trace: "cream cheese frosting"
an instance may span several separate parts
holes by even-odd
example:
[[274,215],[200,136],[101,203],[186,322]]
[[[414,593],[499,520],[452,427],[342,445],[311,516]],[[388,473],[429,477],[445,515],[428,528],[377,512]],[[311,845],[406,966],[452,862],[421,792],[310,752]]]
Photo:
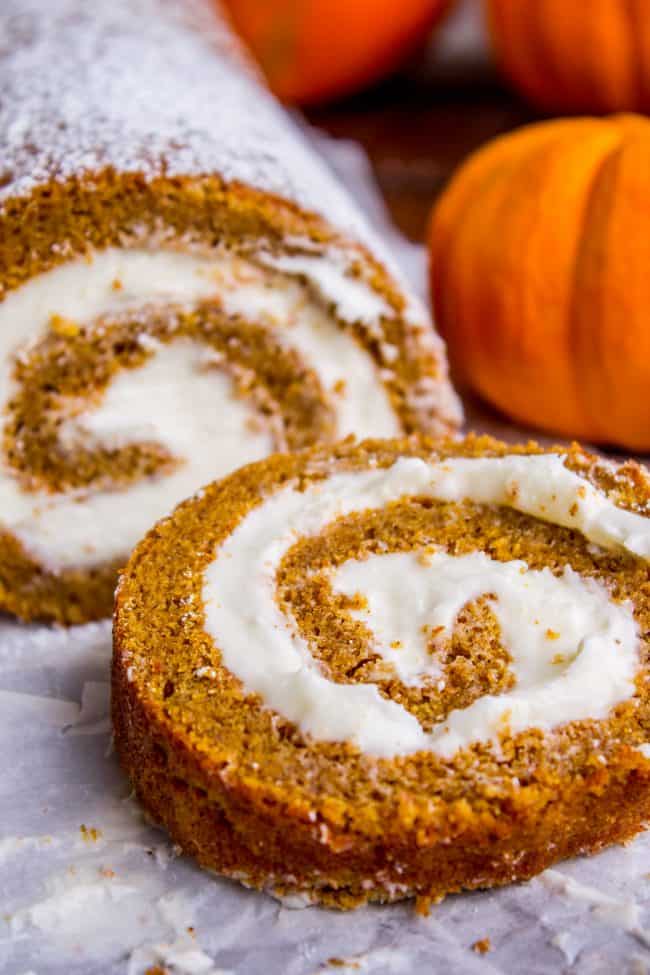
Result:
[[203,369],[207,347],[183,338],[168,345],[160,345],[141,369],[121,372],[110,386],[100,408],[83,414],[63,430],[63,438],[121,446],[133,440],[153,441],[166,447],[182,462],[170,473],[140,480],[121,490],[72,491],[60,494],[26,493],[11,475],[0,477],[0,515],[29,552],[54,570],[70,567],[82,568],[125,556],[150,526],[203,484],[243,464],[264,457],[274,449],[270,432],[250,427],[255,415],[251,407],[233,394],[231,378],[222,369]]
[[[146,440],[164,446],[180,461],[175,471],[134,483],[120,490],[76,490],[58,494],[25,491],[8,465],[0,463],[0,525],[16,536],[29,553],[53,571],[84,567],[125,557],[146,528],[202,485],[277,448],[269,432],[254,430],[254,405],[237,397],[231,377],[221,368],[205,368],[207,348],[179,338],[166,345],[148,343],[149,356],[142,367],[118,371],[101,399],[72,419],[62,419],[61,443],[88,442],[111,446]],[[335,410],[339,435],[390,436],[400,432],[400,424],[372,359],[350,332],[339,325],[317,297],[321,284],[312,292],[293,275],[309,276],[311,264],[277,271],[227,253],[190,253],[172,249],[110,248],[36,276],[12,292],[0,304],[0,403],[5,407],[13,392],[13,361],[45,336],[53,315],[92,328],[99,317],[170,304],[182,308],[207,299],[219,300],[227,314],[240,314],[269,327],[281,342],[296,350],[307,366],[315,371]],[[341,306],[350,320],[369,322],[385,311],[370,288],[333,265],[326,281],[341,297]]]
[[[393,664],[407,684],[438,678],[441,669],[421,638],[422,625],[441,626],[448,636],[463,604],[487,594],[512,660],[515,687],[503,694],[483,696],[467,708],[454,711],[429,733],[401,704],[381,696],[375,683],[338,684],[324,676],[292,619],[283,614],[275,598],[276,573],[283,558],[298,537],[315,534],[340,517],[415,496],[507,506],[544,520],[579,530],[587,540],[610,550],[625,550],[643,558],[650,558],[650,519],[622,509],[583,478],[564,466],[562,455],[543,454],[492,458],[457,458],[433,462],[403,457],[387,469],[335,474],[302,490],[288,484],[251,511],[217,551],[204,577],[205,627],[220,651],[224,665],[269,706],[296,724],[303,732],[324,741],[349,740],[366,753],[385,758],[427,749],[446,759],[476,742],[497,744],[502,732],[516,733],[532,727],[548,730],[570,721],[605,718],[613,707],[634,695],[638,660],[638,633],[631,605],[613,601],[603,583],[581,577],[567,566],[558,576],[548,569],[532,570],[522,561],[499,562],[480,552],[457,558],[439,550],[419,559],[418,554],[376,555],[363,562],[348,561],[332,575],[333,589],[367,598],[366,609],[353,611],[369,628],[376,651]],[[402,645],[399,651],[390,646],[398,639]]]

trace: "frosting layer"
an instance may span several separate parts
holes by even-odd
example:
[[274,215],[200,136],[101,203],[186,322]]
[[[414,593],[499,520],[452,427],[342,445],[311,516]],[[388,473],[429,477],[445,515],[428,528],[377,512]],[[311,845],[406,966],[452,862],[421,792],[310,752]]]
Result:
[[[256,408],[250,400],[238,396],[229,372],[210,359],[210,349],[178,338],[169,344],[147,342],[148,357],[143,366],[117,372],[99,400],[69,411],[61,404],[60,444],[91,443],[107,447],[145,441],[165,447],[177,461],[175,470],[115,489],[88,489],[54,493],[27,491],[7,462],[0,462],[0,525],[16,536],[31,555],[52,570],[81,568],[124,557],[152,523],[200,486],[281,446],[268,429],[256,428]],[[147,310],[159,308],[188,308],[205,299],[219,302],[224,311],[264,325],[315,372],[335,413],[338,435],[385,436],[399,432],[401,426],[371,357],[349,331],[339,325],[318,297],[323,287],[300,283],[291,273],[307,276],[311,265],[280,271],[225,254],[184,253],[179,251],[113,248],[35,276],[0,302],[0,402],[5,408],[15,391],[13,370],[16,357],[30,354],[47,335],[51,324],[60,321],[65,327],[102,328],[102,318],[130,313],[142,319],[141,341],[145,346]],[[386,310],[371,290],[334,265],[327,271],[327,284],[341,295],[341,308],[351,321],[372,322]]]
[[349,740],[369,754],[386,757],[428,749],[446,759],[475,742],[498,743],[500,733],[536,728],[547,730],[570,721],[605,718],[611,709],[634,694],[638,659],[638,636],[631,605],[614,602],[603,584],[579,576],[567,567],[562,574],[529,569],[523,561],[497,562],[479,552],[457,559],[441,551],[426,555],[382,555],[342,565],[331,580],[337,591],[366,597],[367,607],[353,612],[368,623],[377,650],[407,683],[437,678],[437,661],[422,641],[421,626],[442,627],[442,635],[449,635],[459,610],[469,601],[486,595],[501,627],[502,640],[511,657],[516,686],[504,695],[482,697],[467,708],[452,712],[441,725],[426,733],[414,716],[399,704],[380,695],[376,684],[338,684],[324,677],[293,621],[282,613],[274,595],[279,564],[298,537],[318,534],[337,518],[413,496],[508,506],[540,519],[579,530],[590,542],[612,550],[623,549],[646,558],[650,553],[650,519],[617,507],[608,497],[565,466],[560,455],[529,455],[494,458],[454,458],[439,463],[404,457],[387,469],[333,475],[301,491],[289,484],[251,511],[218,550],[204,578],[205,627],[220,650],[224,665],[265,702],[318,740]]

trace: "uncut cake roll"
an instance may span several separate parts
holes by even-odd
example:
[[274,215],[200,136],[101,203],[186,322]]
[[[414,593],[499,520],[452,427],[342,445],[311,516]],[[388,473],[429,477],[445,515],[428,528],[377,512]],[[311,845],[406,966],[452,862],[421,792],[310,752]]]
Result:
[[204,483],[277,450],[292,450],[341,437],[449,432],[459,424],[460,408],[447,378],[444,350],[427,317],[342,188],[266,91],[211,0],[120,0],[90,5],[78,0],[4,0],[0,11],[0,608],[23,617],[76,622],[110,614],[117,570],[146,529]]
[[421,908],[451,892],[526,879],[560,859],[633,837],[650,818],[650,481],[646,470],[633,463],[614,465],[580,450],[508,446],[487,438],[437,443],[415,438],[314,448],[294,455],[278,455],[246,467],[181,505],[137,546],[118,587],[114,627],[113,716],[116,750],[143,806],[203,866],[278,895],[343,907],[415,896]]

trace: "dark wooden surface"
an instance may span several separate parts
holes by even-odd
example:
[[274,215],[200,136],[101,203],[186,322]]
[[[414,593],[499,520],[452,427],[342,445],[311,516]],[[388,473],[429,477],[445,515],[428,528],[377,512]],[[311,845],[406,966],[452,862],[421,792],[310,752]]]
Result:
[[348,101],[309,112],[309,120],[334,136],[355,139],[364,146],[372,162],[378,182],[397,225],[412,240],[423,240],[431,206],[456,166],[472,151],[493,137],[536,118],[534,113],[501,85],[490,69],[479,65],[461,78],[415,77],[397,78]]

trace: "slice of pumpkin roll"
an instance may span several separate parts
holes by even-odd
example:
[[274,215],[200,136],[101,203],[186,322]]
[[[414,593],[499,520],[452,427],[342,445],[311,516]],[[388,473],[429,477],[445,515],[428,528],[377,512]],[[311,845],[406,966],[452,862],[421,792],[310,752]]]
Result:
[[0,11],[0,363],[0,608],[25,617],[77,621],[110,614],[117,570],[147,528],[200,486],[272,451],[298,448],[346,436],[384,436],[416,431],[448,432],[458,425],[461,410],[447,379],[444,349],[421,305],[411,295],[354,205],[259,80],[212,0],[118,0],[89,6],[80,0],[3,0]]
[[152,530],[133,553],[118,587],[114,628],[113,715],[117,752],[143,806],[199,864],[255,887],[339,907],[416,896],[421,908],[451,892],[526,879],[559,860],[633,837],[650,815],[650,479],[637,464],[613,465],[582,451],[508,446],[485,437],[438,443],[415,437],[316,448],[261,460],[208,487]]

